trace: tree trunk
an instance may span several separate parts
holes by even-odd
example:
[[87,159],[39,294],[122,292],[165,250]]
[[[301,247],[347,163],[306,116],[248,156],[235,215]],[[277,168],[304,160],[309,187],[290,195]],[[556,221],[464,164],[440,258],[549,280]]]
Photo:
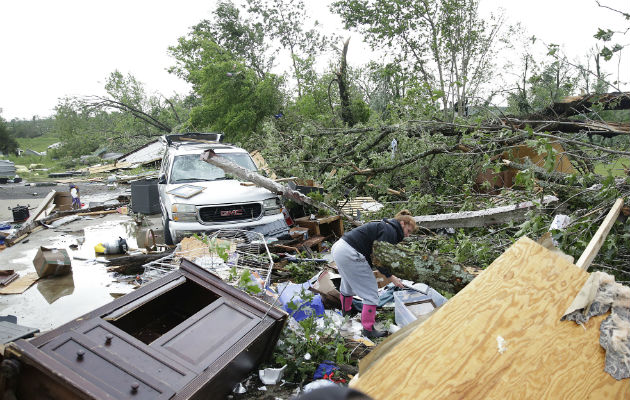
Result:
[[630,93],[626,92],[614,92],[603,94],[592,94],[580,96],[569,96],[557,101],[552,105],[540,113],[544,118],[551,117],[566,117],[586,112],[590,112],[593,105],[598,104],[603,110],[624,110],[630,108]]
[[163,258],[172,253],[172,249],[171,251],[160,252],[156,253],[142,254],[129,255],[108,259],[108,271],[128,275],[136,274],[144,272],[144,264]]
[[337,74],[336,72],[341,102],[341,116],[343,121],[348,127],[352,127],[355,123],[350,104],[350,98],[347,85],[346,58],[350,37],[344,43],[343,51],[342,51],[340,68]]
[[300,204],[305,204],[335,215],[340,215],[347,220],[354,226],[358,226],[362,224],[357,221],[351,216],[345,214],[342,210],[338,210],[322,202],[317,201],[307,196],[300,192],[278,183],[255,172],[246,169],[240,166],[226,158],[216,154],[212,149],[208,149],[201,154],[201,159],[222,169],[227,173],[230,173],[246,181],[249,181],[274,193],[279,194]]
[[424,283],[434,288],[452,293],[457,293],[467,285],[481,270],[470,267],[464,267],[445,260],[433,259],[424,253],[412,251],[400,245],[393,245],[388,242],[374,242],[372,259],[375,266],[384,267],[389,268],[393,274],[400,278]]

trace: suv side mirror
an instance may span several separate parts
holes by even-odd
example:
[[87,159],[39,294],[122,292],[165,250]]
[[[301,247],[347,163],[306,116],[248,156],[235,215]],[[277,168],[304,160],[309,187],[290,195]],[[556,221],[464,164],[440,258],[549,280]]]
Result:
[[160,174],[158,178],[158,179],[157,183],[160,184],[166,184],[166,178],[165,174]]

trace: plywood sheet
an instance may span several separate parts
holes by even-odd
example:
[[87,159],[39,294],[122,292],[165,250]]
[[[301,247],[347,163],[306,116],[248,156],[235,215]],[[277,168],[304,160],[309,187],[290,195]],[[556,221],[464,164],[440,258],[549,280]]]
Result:
[[[467,286],[360,377],[353,386],[376,399],[624,399],[630,398],[630,384],[629,380],[617,381],[604,372],[604,351],[599,344],[599,325],[605,316],[593,318],[583,327],[559,319],[588,278],[587,273],[527,238],[521,238]],[[497,342],[499,336],[505,340],[505,352],[499,353]]]

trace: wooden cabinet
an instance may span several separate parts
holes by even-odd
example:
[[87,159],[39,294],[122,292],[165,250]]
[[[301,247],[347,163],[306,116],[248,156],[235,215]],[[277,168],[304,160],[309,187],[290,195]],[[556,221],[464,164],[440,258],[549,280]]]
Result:
[[288,314],[226,284],[217,277],[184,259],[180,269],[71,322],[31,340],[20,340],[8,346],[4,358],[18,360],[21,364],[17,385],[17,398],[54,399],[176,399],[221,398],[230,393],[234,385],[244,378],[259,364],[271,355]]

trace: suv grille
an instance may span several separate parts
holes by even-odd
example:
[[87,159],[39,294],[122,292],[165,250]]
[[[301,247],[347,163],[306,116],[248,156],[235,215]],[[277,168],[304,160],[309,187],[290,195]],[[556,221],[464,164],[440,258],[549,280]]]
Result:
[[204,222],[226,222],[256,219],[260,217],[262,212],[262,205],[259,203],[246,203],[248,204],[229,205],[213,207],[204,207],[199,209],[199,213],[200,219]]

